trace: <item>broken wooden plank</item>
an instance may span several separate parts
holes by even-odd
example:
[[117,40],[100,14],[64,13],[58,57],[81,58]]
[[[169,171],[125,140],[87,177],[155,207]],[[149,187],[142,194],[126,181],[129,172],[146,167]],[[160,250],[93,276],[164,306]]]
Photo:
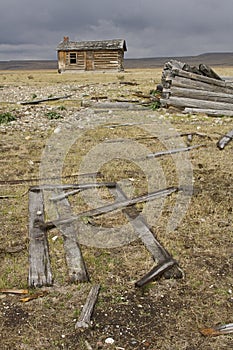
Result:
[[117,184],[114,182],[101,182],[99,183],[93,183],[75,184],[48,184],[37,186],[32,186],[31,189],[37,191],[41,189],[46,190],[60,189],[62,190],[75,189],[84,190],[94,188],[109,187],[113,187]]
[[[59,228],[62,234],[66,261],[68,269],[69,276],[69,280],[71,283],[80,282],[85,282],[89,280],[89,279],[86,267],[81,251],[77,238],[77,231],[73,222],[68,225],[59,225]],[[58,219],[61,219],[61,217],[71,215],[71,208],[69,202],[67,198],[62,198],[57,205],[57,200],[55,203],[55,211],[56,209]]]
[[[123,212],[129,220],[134,229],[138,236],[140,238],[147,249],[151,254],[155,262],[157,260],[159,264],[172,258],[168,251],[164,248],[156,238],[150,229],[145,219],[135,207],[132,207],[123,209]],[[183,274],[182,270],[178,267],[177,263],[172,270],[166,269],[165,274],[165,278],[182,278]],[[127,199],[126,195],[118,184],[116,188],[110,189],[111,193],[121,201]]]
[[137,287],[141,287],[155,280],[155,279],[160,277],[164,272],[172,267],[177,263],[174,259],[170,258],[169,258],[166,260],[161,262],[161,263],[156,266],[141,279],[135,283],[136,288]]
[[154,153],[149,154],[145,157],[148,158],[155,158],[160,157],[165,155],[176,154],[174,153],[184,152],[199,148],[204,147],[206,147],[206,145],[202,144],[198,145],[195,145],[186,147],[182,147],[180,148],[167,150]]
[[46,228],[42,228],[34,225],[35,220],[45,220],[44,210],[43,197],[42,191],[33,191],[29,190],[29,270],[28,283],[30,287],[40,287],[44,285],[52,285],[52,274],[50,264],[49,251]]
[[217,147],[221,150],[224,149],[227,144],[231,141],[232,141],[233,137],[233,130],[230,131],[222,137],[220,139],[217,143]]
[[213,109],[199,108],[195,108],[187,107],[184,109],[184,113],[192,114],[196,114],[199,113],[208,115],[213,116],[219,117],[226,116],[233,116],[233,111],[228,110],[224,110],[218,109],[220,110]]
[[96,216],[108,213],[118,209],[121,209],[125,207],[131,206],[137,203],[140,203],[170,195],[171,194],[180,190],[176,187],[170,187],[168,188],[162,189],[148,194],[133,198],[133,199],[124,200],[120,202],[116,202],[97,208],[85,211],[77,215],[64,218],[58,220],[54,220],[46,223],[42,220],[35,220],[35,225],[49,229],[53,228],[58,225],[69,224],[74,221],[80,219],[81,217]]
[[66,99],[72,96],[71,94],[69,95],[54,97],[53,97],[42,99],[40,99],[29,101],[20,102],[21,105],[32,105],[39,104],[43,102],[47,102],[54,101],[62,99]]
[[93,313],[94,309],[98,296],[100,288],[100,285],[96,285],[92,287],[90,291],[85,304],[83,308],[80,316],[78,321],[77,321],[75,325],[75,329],[86,328],[90,327],[91,323],[91,317]]

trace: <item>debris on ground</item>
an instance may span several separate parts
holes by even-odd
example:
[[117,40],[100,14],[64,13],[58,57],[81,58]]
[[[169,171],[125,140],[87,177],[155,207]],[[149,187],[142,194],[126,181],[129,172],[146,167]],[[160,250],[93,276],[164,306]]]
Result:
[[233,128],[232,130],[228,132],[228,133],[221,137],[217,143],[217,147],[221,150],[224,149],[227,144],[231,141],[232,141],[233,137]]
[[233,82],[225,81],[218,76],[211,68],[205,65],[201,64],[197,67],[193,67],[181,62],[175,60],[171,60],[164,65],[161,82],[163,88],[162,91],[162,96],[160,100],[161,106],[167,108],[172,106],[182,110],[185,113],[201,113],[214,116],[233,116]]
[[86,328],[88,328],[91,324],[91,318],[95,305],[96,304],[100,288],[100,285],[94,285],[91,289],[89,293],[88,297],[85,304],[83,308],[80,316],[78,321],[77,321],[75,325],[75,329]]
[[228,323],[230,324],[218,325],[211,328],[205,328],[200,330],[201,334],[203,334],[205,336],[218,336],[220,335],[233,333],[233,323]]

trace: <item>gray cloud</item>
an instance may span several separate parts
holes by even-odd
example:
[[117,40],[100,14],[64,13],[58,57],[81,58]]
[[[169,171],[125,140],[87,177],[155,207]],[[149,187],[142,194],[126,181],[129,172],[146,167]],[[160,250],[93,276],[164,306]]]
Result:
[[106,0],[69,0],[65,1],[57,0],[3,0],[1,7],[0,32],[0,60],[23,59],[56,59],[56,46],[66,34],[73,40],[95,40],[119,38],[124,38],[127,43],[128,51],[125,57],[146,57],[192,55],[208,52],[232,52],[233,12],[233,0],[159,0],[120,0],[116,1]]

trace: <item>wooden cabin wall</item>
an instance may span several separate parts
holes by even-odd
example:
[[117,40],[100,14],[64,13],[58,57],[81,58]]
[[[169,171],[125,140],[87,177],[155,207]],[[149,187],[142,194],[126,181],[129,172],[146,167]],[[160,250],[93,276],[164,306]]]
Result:
[[[115,70],[120,71],[124,70],[123,66],[124,52],[121,50],[98,50],[96,51],[92,50],[87,51],[76,51],[77,60],[76,64],[70,64],[70,52],[62,51],[58,51],[58,69],[62,72],[71,70],[86,71],[97,70],[101,71],[110,70]],[[74,53],[75,51],[70,51]]]

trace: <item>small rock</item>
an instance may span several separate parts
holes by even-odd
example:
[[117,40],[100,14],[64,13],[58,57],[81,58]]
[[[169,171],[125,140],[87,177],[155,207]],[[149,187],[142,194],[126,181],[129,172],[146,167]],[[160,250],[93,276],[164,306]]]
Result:
[[105,341],[106,344],[113,344],[114,343],[114,339],[110,337],[108,338],[106,338]]

